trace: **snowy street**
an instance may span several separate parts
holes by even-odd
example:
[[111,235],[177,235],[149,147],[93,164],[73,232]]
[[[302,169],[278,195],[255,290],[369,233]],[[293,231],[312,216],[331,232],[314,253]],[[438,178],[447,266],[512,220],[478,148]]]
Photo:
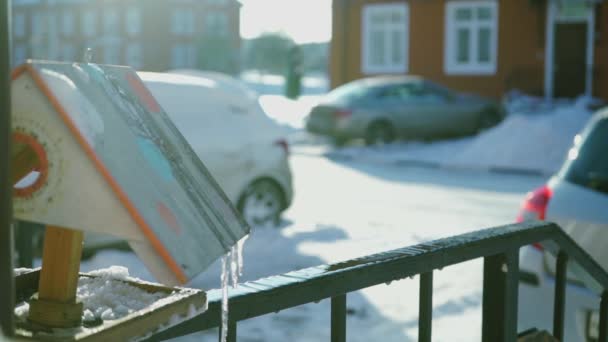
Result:
[[[294,176],[295,198],[292,207],[287,211],[281,229],[256,228],[245,245],[243,282],[298,269],[384,251],[438,238],[512,222],[516,215],[519,204],[526,192],[543,183],[544,179],[537,177],[451,171],[335,161],[315,156],[292,155],[291,163]],[[418,278],[377,286],[348,296],[349,313],[347,327],[349,341],[400,341],[417,340]],[[440,271],[435,274],[433,337],[439,341],[469,341],[480,340],[481,260]],[[312,304],[238,323],[239,341],[311,341],[328,340],[330,307],[328,299],[318,304]],[[150,278],[135,256],[123,252],[105,251],[82,265],[87,270],[119,264],[128,266],[132,276]],[[220,267],[217,263],[193,282],[190,286],[208,289],[219,287]],[[216,331],[204,334],[206,341],[218,340]]]

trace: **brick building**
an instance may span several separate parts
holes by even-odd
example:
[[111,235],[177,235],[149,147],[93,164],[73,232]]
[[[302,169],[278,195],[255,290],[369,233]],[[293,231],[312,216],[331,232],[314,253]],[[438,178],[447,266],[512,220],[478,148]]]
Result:
[[[93,51],[93,61],[98,63],[130,65],[140,70],[159,71],[177,68],[197,68],[199,54],[205,52],[200,50],[201,37],[205,35],[225,36],[237,51],[240,46],[239,17],[241,4],[236,0],[13,0],[13,65],[18,65],[28,58],[73,61],[82,60],[84,51],[90,47]],[[231,63],[239,64],[236,57]]]

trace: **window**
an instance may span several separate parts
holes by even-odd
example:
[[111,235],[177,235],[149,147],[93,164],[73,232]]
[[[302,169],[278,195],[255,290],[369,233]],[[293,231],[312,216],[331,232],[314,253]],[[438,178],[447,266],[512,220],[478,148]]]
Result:
[[82,31],[86,37],[90,37],[94,36],[96,34],[97,28],[97,20],[96,13],[92,10],[87,10],[83,13],[82,18],[82,23],[81,21]]
[[61,33],[64,35],[71,35],[74,31],[74,15],[73,11],[67,9],[63,11],[61,18]]
[[172,21],[171,25],[172,29],[172,33],[177,34],[193,34],[195,31],[195,21],[194,14],[192,11],[185,9],[178,9],[173,10],[172,17]]
[[103,50],[104,54],[104,63],[107,64],[112,64],[116,65],[121,63],[120,54],[120,48],[119,44],[109,44],[105,45]]
[[76,50],[73,44],[69,43],[64,43],[61,48],[61,59],[64,61],[75,61],[76,59]]
[[196,66],[196,47],[192,44],[176,44],[172,49],[172,55],[171,62],[172,68],[190,68]]
[[126,64],[134,68],[135,69],[140,69],[142,66],[142,49],[140,44],[133,43],[128,45],[126,51]]
[[456,1],[447,3],[446,13],[444,66],[446,74],[494,74],[496,70],[497,50],[497,28],[498,14],[497,3],[493,1]]
[[402,73],[407,72],[408,64],[408,51],[409,39],[408,35],[409,17],[408,4],[382,4],[380,5],[369,5],[364,8],[363,15],[362,36],[363,34],[362,57],[362,71],[367,74],[376,73]]
[[44,29],[46,25],[46,18],[43,14],[39,12],[36,12],[32,14],[31,21],[31,29],[32,33],[34,36],[43,34],[44,33]]
[[206,14],[205,19],[205,32],[214,35],[226,35],[228,32],[228,19],[225,13],[217,11],[211,11]]
[[26,33],[25,32],[26,28],[25,19],[25,14],[21,12],[18,13],[15,13],[14,17],[13,15],[13,32],[16,38],[17,37],[24,37]]
[[141,29],[141,14],[138,8],[132,7],[128,7],[126,14],[126,30],[129,35],[136,35],[140,33]]
[[403,102],[409,102],[413,100],[416,96],[415,91],[415,85],[410,83],[402,84],[390,85],[383,88],[379,91],[377,95],[380,100],[384,102],[398,103]]
[[21,44],[16,44],[13,49],[13,65],[15,66],[24,63],[27,57],[26,56],[27,50],[25,45]]
[[119,16],[117,10],[113,8],[109,9],[106,9],[103,14],[104,33],[110,35],[114,35],[118,33],[119,31],[118,24],[119,26]]

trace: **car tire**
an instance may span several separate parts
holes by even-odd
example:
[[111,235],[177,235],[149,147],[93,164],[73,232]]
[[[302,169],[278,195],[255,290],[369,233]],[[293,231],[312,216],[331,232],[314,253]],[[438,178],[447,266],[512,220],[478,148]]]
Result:
[[338,147],[342,147],[346,145],[348,141],[348,139],[343,137],[333,137],[331,141],[333,146]]
[[368,127],[365,138],[366,145],[382,145],[390,143],[395,140],[395,135],[394,130],[390,123],[382,121],[374,122]]
[[492,127],[496,126],[500,121],[499,117],[495,110],[491,109],[487,109],[481,113],[479,119],[478,118],[477,131],[481,132]]
[[274,181],[270,179],[262,179],[254,182],[248,187],[238,201],[237,208],[247,222],[251,226],[264,226],[269,225],[278,226],[280,219],[280,215],[285,207],[285,203],[283,191],[279,185]]

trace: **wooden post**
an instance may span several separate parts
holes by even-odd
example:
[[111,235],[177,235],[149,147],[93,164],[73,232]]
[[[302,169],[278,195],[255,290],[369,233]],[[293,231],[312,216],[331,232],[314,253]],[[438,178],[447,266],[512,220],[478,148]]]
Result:
[[76,294],[79,275],[79,269],[82,250],[83,232],[58,227],[48,226],[45,233],[42,264],[40,275],[38,296],[30,301],[29,321],[51,327],[74,327],[80,325],[83,308],[82,303],[77,301]]

